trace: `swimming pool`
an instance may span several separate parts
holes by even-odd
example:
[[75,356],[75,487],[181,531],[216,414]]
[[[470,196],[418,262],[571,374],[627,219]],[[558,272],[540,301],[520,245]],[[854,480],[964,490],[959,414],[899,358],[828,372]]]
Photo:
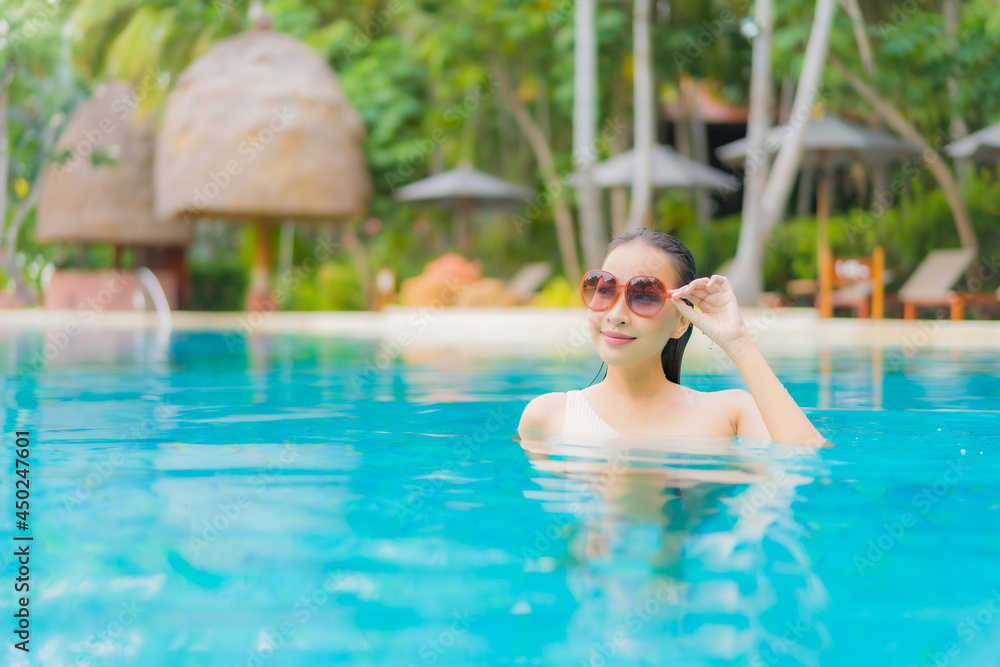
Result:
[[[373,363],[380,351],[376,341],[258,334],[246,340],[216,333],[175,332],[164,342],[145,332],[83,332],[49,361],[41,361],[42,331],[0,334],[4,405],[4,469],[14,471],[13,432],[30,429],[32,441],[32,535],[31,662],[5,642],[3,663],[15,665],[623,665],[987,665],[1000,661],[1000,362],[995,352],[918,350],[911,358],[886,349],[768,358],[795,398],[836,447],[817,451],[747,442],[632,439],[612,450],[570,441],[523,447],[512,438],[523,405],[540,392],[584,387],[598,368],[594,360],[537,356],[486,359],[449,352],[411,352],[391,363]],[[685,361],[683,382],[707,390],[740,386],[733,371],[704,358]],[[6,546],[2,559],[4,608],[8,610],[18,566]],[[14,497],[10,474],[3,476],[3,507]],[[13,511],[3,512],[5,534],[14,532]]]

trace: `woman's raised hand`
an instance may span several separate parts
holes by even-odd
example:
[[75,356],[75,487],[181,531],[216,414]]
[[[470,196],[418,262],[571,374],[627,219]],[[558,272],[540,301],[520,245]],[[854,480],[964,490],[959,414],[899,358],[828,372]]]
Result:
[[[695,279],[683,287],[668,291],[669,296],[677,309],[713,341],[729,353],[729,346],[748,335],[735,295],[727,278],[721,275],[714,275]],[[686,299],[699,308],[700,312],[681,300]]]

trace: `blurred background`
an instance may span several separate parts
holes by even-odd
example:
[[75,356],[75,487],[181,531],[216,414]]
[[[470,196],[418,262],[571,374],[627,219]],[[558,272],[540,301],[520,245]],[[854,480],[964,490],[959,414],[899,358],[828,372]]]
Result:
[[[109,285],[85,276],[150,267],[174,307],[196,310],[368,310],[388,304],[576,306],[579,275],[596,264],[612,234],[641,225],[677,235],[693,250],[700,273],[742,276],[741,302],[812,306],[825,246],[836,256],[866,257],[883,248],[888,314],[903,313],[894,294],[936,248],[964,248],[972,261],[949,288],[990,295],[1000,284],[1000,193],[994,153],[951,150],[960,139],[998,119],[1000,10],[993,1],[843,2],[476,0],[277,0],[266,2],[172,0],[0,0],[0,176],[4,222],[0,251],[0,302],[7,306],[79,307]],[[891,150],[811,145],[803,127],[833,117],[900,142]],[[748,124],[791,128],[784,138],[747,137]],[[746,137],[752,170],[720,148]],[[117,308],[118,291],[100,306]],[[991,317],[988,307],[968,317]]]

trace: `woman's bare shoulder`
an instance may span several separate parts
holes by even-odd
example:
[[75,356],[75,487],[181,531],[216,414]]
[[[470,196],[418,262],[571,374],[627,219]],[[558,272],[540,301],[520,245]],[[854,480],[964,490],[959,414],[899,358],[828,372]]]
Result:
[[528,434],[546,434],[557,435],[561,433],[566,409],[566,392],[551,392],[537,397],[531,400],[523,411],[518,429],[519,434],[524,438]]
[[722,417],[736,425],[741,415],[751,409],[757,410],[751,394],[746,390],[737,388],[712,391],[700,391],[686,386],[689,399],[694,405],[709,411],[713,414]]

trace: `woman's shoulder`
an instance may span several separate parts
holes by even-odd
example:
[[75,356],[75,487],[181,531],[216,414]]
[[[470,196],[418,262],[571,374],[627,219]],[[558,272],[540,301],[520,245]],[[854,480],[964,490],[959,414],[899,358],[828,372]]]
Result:
[[567,392],[551,392],[532,399],[525,408],[522,414],[518,430],[522,437],[527,433],[540,433],[557,434],[561,432],[566,409]]
[[685,387],[689,394],[691,400],[724,412],[728,418],[732,418],[755,404],[752,396],[747,390],[737,388],[712,391],[700,391],[689,387]]

